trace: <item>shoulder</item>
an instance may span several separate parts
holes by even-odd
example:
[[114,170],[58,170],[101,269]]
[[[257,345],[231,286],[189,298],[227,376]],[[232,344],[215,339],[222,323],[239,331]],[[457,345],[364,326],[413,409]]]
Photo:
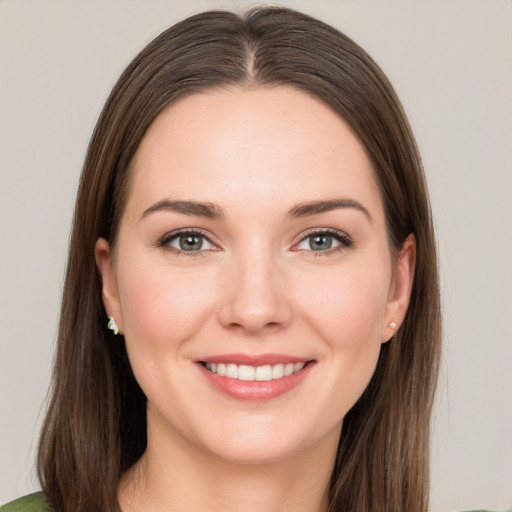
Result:
[[50,510],[42,494],[43,493],[32,493],[34,494],[27,495],[0,507],[0,512],[50,512]]
[[[469,512],[492,512],[492,511],[485,509],[477,509],[479,510],[466,511]],[[506,509],[508,510],[504,512],[512,512],[512,507],[511,509]]]

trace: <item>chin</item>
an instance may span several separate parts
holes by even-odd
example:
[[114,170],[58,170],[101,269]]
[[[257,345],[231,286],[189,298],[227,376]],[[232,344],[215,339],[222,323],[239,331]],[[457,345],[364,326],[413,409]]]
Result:
[[250,465],[265,465],[283,461],[292,457],[300,451],[297,445],[289,442],[285,443],[272,441],[261,441],[258,443],[253,439],[248,441],[244,441],[226,444],[211,450],[214,455],[223,460],[231,464]]
[[318,427],[318,421],[309,423],[288,417],[288,421],[283,422],[268,418],[252,418],[252,424],[241,428],[230,428],[225,425],[218,429],[209,432],[201,441],[203,448],[219,458],[231,463],[250,465],[251,464],[269,464],[283,461],[297,457],[311,449],[316,449],[329,438],[331,448],[335,450],[337,446],[341,429],[341,422],[330,429],[324,424],[325,433],[322,428],[314,429],[315,423]]

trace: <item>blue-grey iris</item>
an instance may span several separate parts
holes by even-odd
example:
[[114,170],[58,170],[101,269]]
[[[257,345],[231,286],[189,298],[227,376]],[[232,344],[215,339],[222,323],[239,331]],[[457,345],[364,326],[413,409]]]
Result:
[[312,250],[316,251],[327,250],[331,248],[333,240],[332,241],[332,236],[321,234],[319,235],[315,235],[310,237],[310,246]]
[[179,244],[181,249],[185,251],[196,251],[200,250],[203,244],[203,240],[202,237],[195,235],[184,235],[179,238]]

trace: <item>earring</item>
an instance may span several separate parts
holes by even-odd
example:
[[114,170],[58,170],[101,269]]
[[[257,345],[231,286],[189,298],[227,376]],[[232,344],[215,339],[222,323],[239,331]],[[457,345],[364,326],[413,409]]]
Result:
[[113,316],[109,316],[108,319],[109,319],[107,327],[108,327],[108,329],[112,331],[114,335],[116,335],[120,332],[119,331],[118,327],[115,321]]
[[393,321],[391,323],[390,321],[389,327],[394,330],[397,328],[397,324]]

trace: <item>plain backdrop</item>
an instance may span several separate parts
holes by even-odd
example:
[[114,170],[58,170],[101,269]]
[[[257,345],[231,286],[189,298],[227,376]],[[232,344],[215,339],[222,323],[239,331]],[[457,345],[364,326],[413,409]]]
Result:
[[[444,305],[445,332],[444,360],[434,426],[433,449],[432,512],[488,507],[499,511],[512,506],[512,6],[511,0],[291,1],[278,2],[317,16],[350,35],[373,56],[389,76],[405,106],[422,153],[432,197],[440,249]],[[34,454],[50,375],[72,210],[81,166],[89,138],[103,102],[120,72],[147,42],[178,19],[209,8],[228,8],[241,11],[255,3],[242,1],[98,0],[0,0],[0,503],[39,488],[34,475]]]

